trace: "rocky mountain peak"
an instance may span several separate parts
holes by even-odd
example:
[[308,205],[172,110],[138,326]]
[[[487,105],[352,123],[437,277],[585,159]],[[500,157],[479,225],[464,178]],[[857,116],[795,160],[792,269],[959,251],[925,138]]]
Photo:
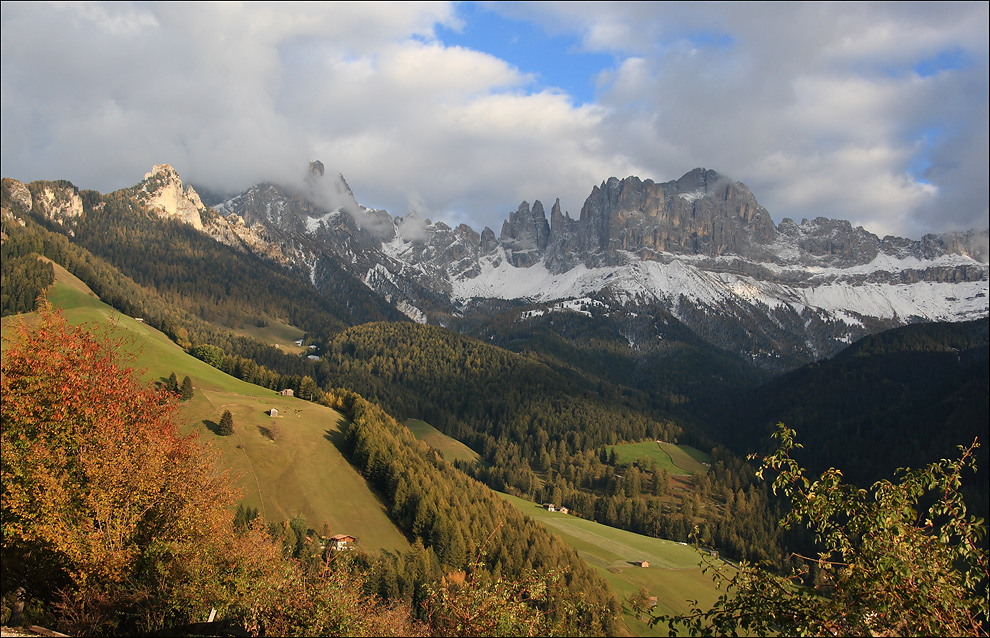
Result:
[[168,164],[160,164],[154,166],[138,186],[137,196],[139,201],[162,218],[176,218],[199,229],[203,228],[202,214],[207,209],[191,185],[183,189],[182,182],[176,170]]
[[536,200],[531,209],[528,202],[523,201],[515,212],[511,213],[509,218],[503,225],[499,240],[506,251],[507,259],[514,265],[520,267],[527,267],[539,262],[547,246],[550,236],[550,226],[547,220],[544,208],[540,201]]
[[145,174],[143,180],[146,181],[156,177],[166,182],[176,182],[181,183],[181,180],[175,168],[168,164],[159,164],[153,166],[152,170]]
[[713,195],[717,191],[732,184],[732,180],[713,170],[702,168],[695,168],[674,182],[679,195],[689,200]]
[[747,187],[708,169],[696,168],[677,180],[661,184],[633,176],[620,180],[613,177],[594,189],[584,204],[579,221],[586,257],[596,264],[617,265],[628,262],[632,255],[641,260],[654,260],[662,253],[699,255],[713,257],[727,254],[750,255],[755,246],[769,244],[776,235],[770,214],[759,204]]
[[[311,166],[307,193],[262,184],[220,205],[217,210],[263,223],[274,240],[305,255],[308,266],[330,257],[414,319],[438,320],[468,312],[484,299],[545,300],[607,293],[623,304],[656,304],[719,344],[751,357],[772,357],[785,331],[793,329],[816,357],[866,331],[862,318],[894,325],[906,319],[986,316],[986,266],[971,261],[987,254],[987,231],[930,236],[920,241],[878,237],[841,219],[783,220],[778,227],[747,186],[707,168],[695,168],[675,180],[661,183],[633,176],[607,179],[593,189],[575,220],[555,200],[548,213],[540,200],[524,201],[506,217],[499,234],[487,227],[480,233],[463,224],[452,227],[411,213],[394,219],[385,211],[360,206],[344,178],[325,179]],[[755,327],[764,336],[731,338],[715,329],[710,317],[730,315]],[[958,290],[927,287],[906,288],[919,282],[959,285]]]

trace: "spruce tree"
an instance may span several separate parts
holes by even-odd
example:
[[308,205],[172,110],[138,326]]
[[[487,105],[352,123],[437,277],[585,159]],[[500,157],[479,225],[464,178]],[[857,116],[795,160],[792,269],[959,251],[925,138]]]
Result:
[[229,436],[233,434],[233,426],[232,415],[229,410],[225,410],[219,422],[218,434],[222,436]]
[[188,375],[184,377],[181,388],[181,400],[186,401],[193,398],[193,387],[191,379]]
[[177,377],[174,371],[173,371],[166,382],[166,386],[169,392],[173,393],[173,394],[178,392],[179,388]]

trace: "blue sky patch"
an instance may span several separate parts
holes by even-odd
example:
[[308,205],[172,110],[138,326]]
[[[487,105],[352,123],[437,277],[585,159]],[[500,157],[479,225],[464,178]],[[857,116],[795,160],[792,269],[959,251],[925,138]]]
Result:
[[923,60],[917,63],[914,67],[914,71],[921,77],[930,77],[938,74],[944,71],[965,69],[972,65],[972,61],[967,53],[959,48],[948,49],[941,51],[934,56]]
[[522,72],[535,75],[535,84],[530,88],[535,92],[556,87],[571,95],[576,105],[595,102],[596,77],[598,72],[616,66],[616,59],[612,55],[582,51],[579,37],[569,34],[550,35],[536,23],[512,19],[473,3],[459,4],[458,12],[465,25],[460,32],[442,26],[438,27],[436,35],[446,46],[459,46],[493,55],[516,67]]

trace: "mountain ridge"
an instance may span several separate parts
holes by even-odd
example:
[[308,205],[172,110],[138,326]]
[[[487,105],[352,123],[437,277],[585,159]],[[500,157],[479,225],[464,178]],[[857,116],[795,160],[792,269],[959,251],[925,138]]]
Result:
[[[595,297],[609,300],[611,311],[623,313],[661,310],[674,315],[712,344],[775,370],[830,355],[867,333],[919,321],[958,321],[988,316],[988,230],[951,232],[915,240],[888,236],[883,239],[842,219],[819,218],[797,222],[785,217],[778,225],[746,186],[710,169],[696,168],[676,180],[660,183],[638,177],[610,178],[593,187],[577,219],[561,211],[559,199],[551,206],[549,220],[542,201],[524,202],[504,220],[500,232],[430,221],[413,212],[394,218],[385,210],[362,207],[342,176],[326,176],[323,164],[314,160],[300,187],[291,188],[262,182],[208,209],[192,186],[183,187],[177,173],[167,165],[156,166],[135,189],[144,204],[163,216],[178,217],[224,243],[309,272],[311,283],[320,291],[330,286],[329,274],[343,268],[414,321],[448,325],[485,307],[485,300],[500,299],[521,307]],[[77,209],[49,204],[42,211],[49,220],[71,226]],[[72,202],[62,184],[62,195],[48,200]],[[779,361],[781,350],[793,351],[786,363]],[[724,328],[728,321],[744,326],[742,331]]]
[[[295,245],[311,240],[315,249],[310,258],[318,262],[320,253],[334,253],[346,268],[416,321],[448,324],[451,318],[472,314],[484,299],[503,299],[522,306],[604,295],[611,298],[616,311],[642,311],[652,305],[675,315],[713,344],[775,368],[775,341],[789,340],[799,363],[826,356],[867,333],[917,321],[965,320],[987,315],[987,231],[952,232],[913,240],[889,236],[882,239],[844,220],[819,218],[797,222],[785,217],[777,226],[747,186],[711,170],[697,167],[676,180],[660,183],[635,177],[607,179],[593,188],[577,219],[561,211],[558,199],[551,207],[549,217],[541,200],[525,201],[505,219],[498,234],[486,227],[481,233],[463,224],[455,228],[411,214],[393,218],[385,211],[361,207],[311,213],[299,206],[295,219],[305,221],[305,232],[295,220]],[[705,327],[718,317],[753,325],[758,338],[726,338]],[[257,223],[287,229],[285,223],[270,217]],[[221,212],[232,212],[236,197],[217,206]],[[339,192],[346,183],[339,175],[333,187]],[[285,205],[288,200],[275,198],[267,206]],[[260,198],[259,188],[246,191]]]

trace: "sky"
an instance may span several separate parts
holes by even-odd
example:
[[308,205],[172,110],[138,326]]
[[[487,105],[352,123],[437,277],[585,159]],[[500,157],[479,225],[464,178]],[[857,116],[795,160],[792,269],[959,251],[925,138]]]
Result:
[[3,3],[0,30],[0,155],[2,175],[22,180],[68,179],[79,187],[107,192],[138,183],[154,164],[171,163],[185,181],[213,191],[237,193],[262,180],[291,185],[302,180],[313,158],[345,177],[361,205],[497,231],[520,202],[540,199],[548,209],[556,198],[575,219],[593,187],[614,176],[670,181],[699,166],[745,183],[775,219],[845,218],[882,237],[889,234],[918,239],[925,233],[988,227],[988,77],[989,3],[529,3]]

